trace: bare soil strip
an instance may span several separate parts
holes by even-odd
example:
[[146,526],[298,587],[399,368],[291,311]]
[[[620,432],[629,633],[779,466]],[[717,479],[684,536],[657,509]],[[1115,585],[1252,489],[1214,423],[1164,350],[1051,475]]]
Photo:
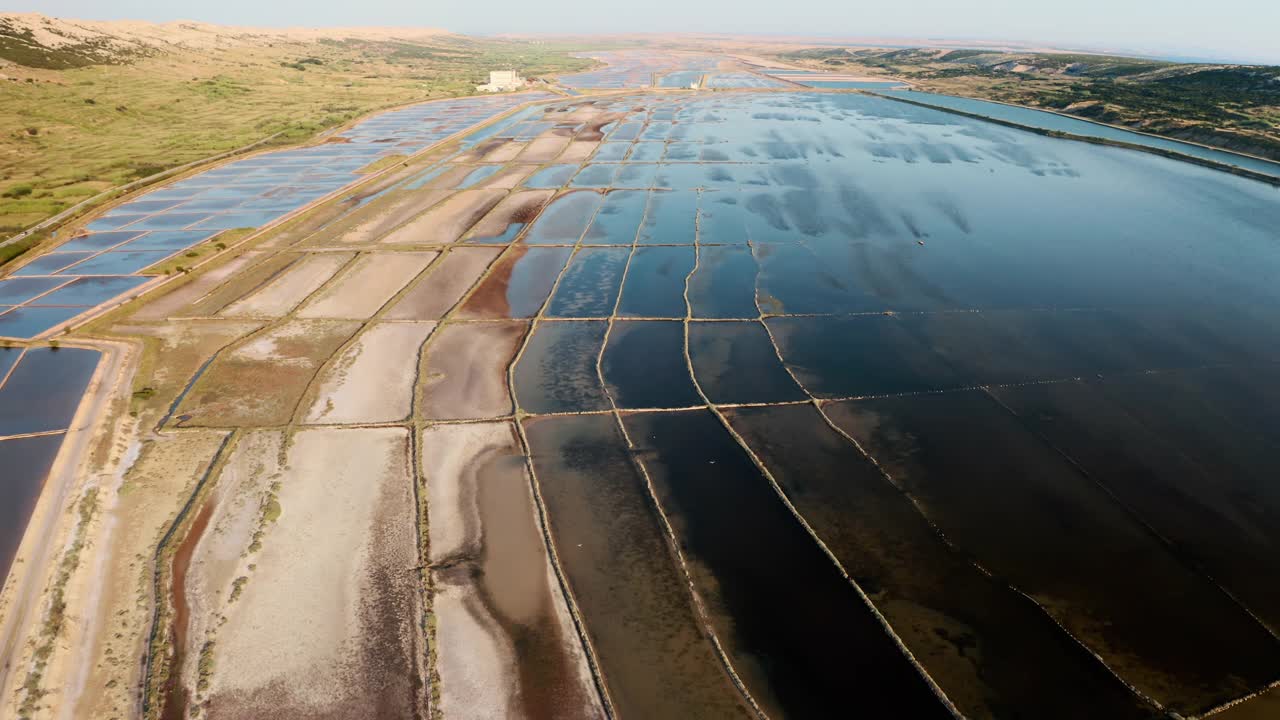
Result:
[[420,348],[435,328],[436,322],[377,323],[358,337],[320,377],[318,393],[303,422],[331,424],[364,424],[404,421],[410,414],[414,380]]
[[209,678],[209,718],[258,718],[266,716],[417,718],[415,653],[423,646],[417,635],[418,594],[413,589],[417,547],[407,431],[401,428],[300,430],[293,437],[278,493],[278,509],[267,540],[256,555],[254,575],[224,610],[226,621],[218,632],[215,664]]
[[366,319],[372,316],[437,257],[435,252],[401,253],[361,255],[349,269],[309,300],[297,313],[298,318]]

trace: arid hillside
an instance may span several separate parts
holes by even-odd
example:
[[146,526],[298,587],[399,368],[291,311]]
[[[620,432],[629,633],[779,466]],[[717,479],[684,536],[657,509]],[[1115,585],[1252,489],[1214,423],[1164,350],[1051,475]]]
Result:
[[888,74],[908,80],[926,90],[1041,107],[1134,129],[1271,158],[1280,158],[1280,67],[1230,64],[1179,63],[1136,57],[1056,52],[1012,52],[983,49],[906,48],[896,49],[811,47],[780,52],[779,59],[823,70]]

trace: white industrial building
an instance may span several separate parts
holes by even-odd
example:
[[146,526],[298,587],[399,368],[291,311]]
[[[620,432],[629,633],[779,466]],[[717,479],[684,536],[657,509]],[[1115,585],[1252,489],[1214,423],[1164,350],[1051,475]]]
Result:
[[514,90],[522,88],[526,82],[519,75],[517,71],[491,71],[489,74],[489,83],[476,86],[477,91],[490,92],[498,92]]

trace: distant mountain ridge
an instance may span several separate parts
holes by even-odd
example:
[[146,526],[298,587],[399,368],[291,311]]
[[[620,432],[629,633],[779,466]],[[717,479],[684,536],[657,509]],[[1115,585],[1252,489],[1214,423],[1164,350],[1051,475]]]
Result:
[[142,21],[102,21],[61,19],[34,13],[0,13],[0,59],[23,66],[48,69],[65,69],[90,65],[115,64],[178,49],[199,49],[257,45],[272,42],[305,42],[328,39],[419,41],[453,35],[447,31],[436,28],[357,27],[291,28],[271,28],[224,26],[192,21],[157,23]]

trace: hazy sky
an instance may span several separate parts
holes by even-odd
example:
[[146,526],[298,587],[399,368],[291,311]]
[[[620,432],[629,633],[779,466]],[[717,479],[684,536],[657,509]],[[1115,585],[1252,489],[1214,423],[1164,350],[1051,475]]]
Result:
[[991,39],[1050,43],[1059,45],[1280,63],[1280,0],[1076,0],[1068,2],[1036,2],[1025,0],[988,0],[978,3],[949,0],[755,0],[635,0],[586,2],[577,0],[135,0],[0,0],[0,7],[73,18],[169,20],[190,19],[226,24],[257,25],[407,25],[434,26],[467,33],[528,32],[670,32],[791,33],[804,34]]

